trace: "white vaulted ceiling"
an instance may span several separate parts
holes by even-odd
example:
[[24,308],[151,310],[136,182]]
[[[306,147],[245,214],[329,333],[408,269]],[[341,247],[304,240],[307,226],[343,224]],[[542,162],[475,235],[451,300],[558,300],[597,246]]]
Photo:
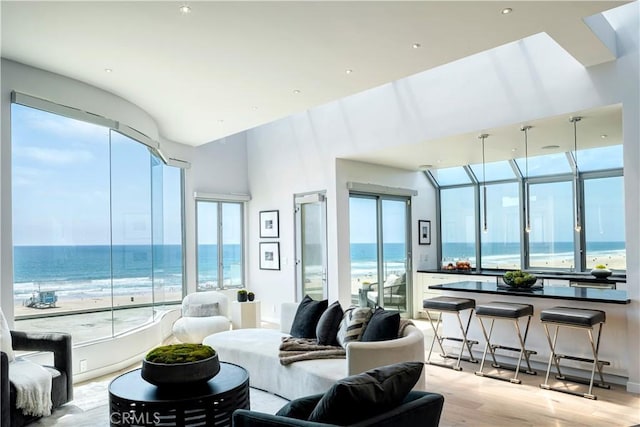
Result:
[[[169,1],[103,2],[1,1],[2,57],[77,79],[121,96],[147,111],[156,121],[163,138],[196,146],[392,81],[498,46],[544,31],[586,66],[612,60],[614,56],[591,31],[582,19],[627,2],[605,1],[528,2],[440,1],[317,1],[247,2],[190,1],[191,13],[182,15],[178,9],[182,3]],[[512,7],[514,12],[505,15],[500,12],[505,7]]]

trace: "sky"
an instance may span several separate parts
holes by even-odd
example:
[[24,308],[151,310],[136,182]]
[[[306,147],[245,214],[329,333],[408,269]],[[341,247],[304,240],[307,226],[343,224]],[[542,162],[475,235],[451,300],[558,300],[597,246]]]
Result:
[[[15,245],[95,245],[118,244],[151,244],[151,155],[145,146],[107,128],[12,103],[13,240]],[[573,220],[572,186],[566,183],[559,185],[531,185],[531,241],[568,241],[572,240]],[[623,186],[620,177],[606,180],[587,181],[585,194],[587,238],[593,241],[624,241]],[[519,241],[517,186],[488,185],[488,216],[491,226],[483,241]],[[180,196],[180,170],[155,162],[155,167],[162,167],[162,180],[154,180],[155,185],[162,185],[163,203],[162,230],[156,230],[156,242],[161,240],[166,244],[179,244],[181,239]],[[473,190],[458,189],[465,196],[443,197],[443,222],[456,223],[455,227],[447,227],[446,241],[473,241],[475,226],[473,210]],[[376,199],[352,197],[350,204],[350,235],[352,243],[374,243],[376,239]],[[406,237],[406,204],[397,200],[383,200],[382,205],[382,227],[384,243],[403,243]],[[603,150],[578,151],[578,160],[582,168],[622,166],[622,148],[613,146]],[[198,237],[200,244],[213,244],[217,238],[214,223],[217,217],[212,208],[202,206],[203,215],[198,220],[200,231]],[[529,159],[529,171],[534,177],[545,164],[554,171],[567,171],[566,155]],[[241,237],[240,215],[225,215],[225,242],[239,243]],[[441,170],[439,179],[459,179],[462,175],[453,170]],[[488,175],[504,173],[504,166],[487,164]],[[517,159],[521,169],[523,159]]]
[[[99,245],[116,244],[151,244],[151,155],[145,146],[104,127],[64,117],[12,103],[12,139],[13,235],[14,245]],[[165,203],[156,205],[162,208],[164,226],[160,233],[155,229],[157,240],[162,238],[165,244],[179,244],[181,239],[180,196],[180,173],[178,169],[164,166],[156,162],[157,167],[163,167],[162,180],[156,180],[156,185],[162,185]]]

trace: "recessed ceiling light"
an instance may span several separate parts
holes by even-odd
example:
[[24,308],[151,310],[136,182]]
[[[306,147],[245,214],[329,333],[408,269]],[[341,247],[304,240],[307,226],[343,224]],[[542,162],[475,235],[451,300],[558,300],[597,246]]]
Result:
[[225,120],[221,119],[219,120],[218,121],[219,125],[220,124],[224,123],[224,121]]
[[561,147],[558,145],[547,145],[540,148],[545,149],[556,149]]
[[511,152],[516,152],[517,150],[517,148],[513,148],[512,147]]
[[257,106],[253,106],[250,108],[254,111],[258,110],[258,107]]
[[607,134],[604,134],[600,135],[601,139],[605,139],[609,136]]
[[109,73],[111,73],[113,70],[109,68],[105,68],[104,71],[104,72]]
[[298,89],[296,89],[292,91],[294,92],[292,93],[296,94],[300,94],[302,92]]
[[505,15],[508,14],[512,13],[513,9],[511,8],[505,8],[501,10],[501,14]]
[[186,5],[181,5],[179,8],[180,13],[184,15],[190,14],[192,10],[191,7],[185,4]]
[[353,71],[352,69],[346,69],[345,72],[346,74],[350,74],[354,72]]
[[417,49],[421,47],[421,44],[419,43],[414,43],[412,46],[413,49]]

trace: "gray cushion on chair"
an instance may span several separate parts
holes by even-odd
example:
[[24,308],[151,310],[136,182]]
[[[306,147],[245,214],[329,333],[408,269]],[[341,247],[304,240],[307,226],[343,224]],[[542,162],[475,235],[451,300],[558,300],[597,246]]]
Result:
[[291,401],[281,408],[275,415],[303,420],[307,420],[308,418],[315,408],[317,404],[323,396],[323,394],[317,394],[296,399]]
[[329,424],[346,425],[358,422],[390,410],[400,405],[405,397],[409,393],[420,377],[424,364],[420,362],[405,362],[372,369],[363,373],[347,377],[337,381],[324,395],[307,420]]

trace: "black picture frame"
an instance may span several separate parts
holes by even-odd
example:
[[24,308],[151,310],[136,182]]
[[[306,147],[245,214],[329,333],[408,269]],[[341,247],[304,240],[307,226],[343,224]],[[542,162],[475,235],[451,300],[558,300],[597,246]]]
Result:
[[269,210],[267,211],[259,211],[260,223],[260,238],[279,238],[279,210]]
[[262,270],[280,270],[280,261],[279,246],[279,242],[260,242],[259,246],[260,260],[259,268]]
[[419,245],[431,245],[431,220],[418,220],[418,231],[419,237],[418,241]]

